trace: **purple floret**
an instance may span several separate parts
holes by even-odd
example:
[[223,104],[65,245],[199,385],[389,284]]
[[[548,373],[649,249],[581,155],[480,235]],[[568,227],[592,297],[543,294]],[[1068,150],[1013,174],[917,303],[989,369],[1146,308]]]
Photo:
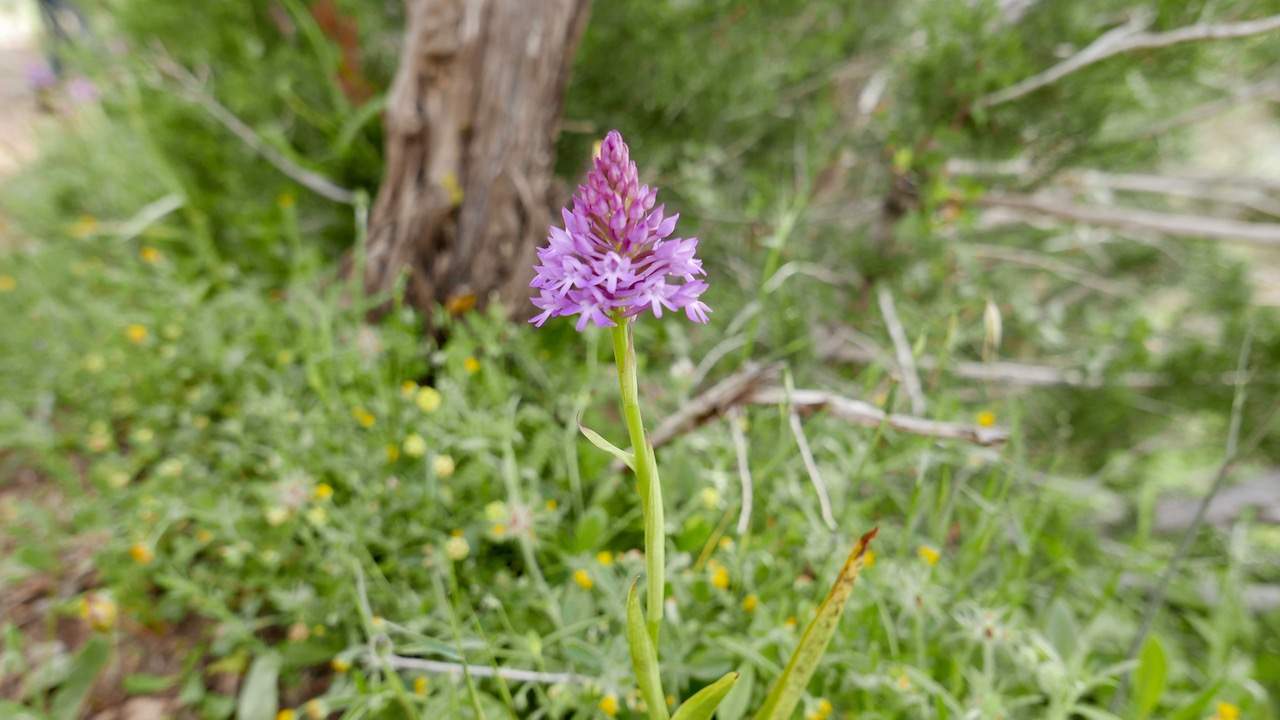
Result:
[[551,317],[578,315],[577,330],[582,331],[589,322],[601,326],[613,326],[616,312],[629,317],[648,311],[660,318],[664,310],[683,310],[692,322],[706,323],[710,308],[699,299],[707,287],[701,261],[696,256],[697,238],[672,238],[679,214],[664,216],[664,206],[655,206],[657,189],[639,183],[636,164],[630,160],[629,149],[617,130],[608,132],[585,182],[577,188],[571,208],[562,209],[564,228],[550,226],[547,246],[537,249],[539,263],[531,285],[540,292],[531,302],[543,311],[530,321],[538,327]]

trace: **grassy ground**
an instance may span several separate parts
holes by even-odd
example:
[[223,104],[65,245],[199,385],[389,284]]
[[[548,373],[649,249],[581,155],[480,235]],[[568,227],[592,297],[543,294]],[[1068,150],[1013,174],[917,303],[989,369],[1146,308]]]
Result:
[[[0,257],[0,597],[0,717],[270,717],[640,717],[621,623],[625,587],[642,570],[640,512],[628,477],[579,435],[577,421],[621,439],[607,336],[506,322],[498,309],[449,317],[445,345],[425,337],[418,314],[400,306],[375,325],[363,320],[373,303],[332,275],[333,253],[316,235],[358,238],[359,211],[308,212],[313,200],[288,189],[226,219],[198,202],[192,183],[121,109],[84,107],[63,118],[41,161],[6,187],[5,204],[29,239]],[[988,229],[943,207],[904,219],[892,245],[871,253],[851,174],[882,180],[913,164],[908,151],[860,167],[830,136],[729,119],[713,148],[640,132],[641,172],[661,179],[708,255],[714,322],[702,329],[673,318],[640,326],[642,397],[651,425],[750,361],[779,361],[795,388],[821,388],[898,412],[1010,431],[1010,441],[996,448],[855,424],[821,411],[801,422],[837,526],[829,529],[787,405],[764,405],[683,433],[661,449],[670,550],[664,686],[680,699],[732,668],[744,676],[718,718],[746,718],[781,668],[855,537],[876,525],[875,551],[802,707],[806,718],[1276,718],[1280,678],[1280,615],[1262,599],[1280,576],[1276,528],[1246,522],[1194,534],[1187,553],[1161,525],[1160,497],[1204,492],[1233,446],[1244,449],[1231,482],[1263,476],[1273,464],[1275,317],[1252,309],[1244,262],[1194,241],[1160,246],[1021,227]],[[1034,388],[964,377],[960,364],[998,358],[1091,372],[1101,386]],[[887,287],[920,367],[925,408],[917,410],[899,382],[891,330],[876,296]],[[992,261],[990,247],[1046,253],[1088,275]],[[882,354],[851,363],[822,350],[838,333]],[[543,673],[504,681],[449,672],[461,663]],[[739,533],[741,452],[753,476],[754,512]],[[752,118],[760,101],[729,94],[724,118]],[[564,138],[564,165],[587,153],[594,135]],[[1125,387],[1124,372],[1158,373],[1155,387]],[[733,148],[769,150],[748,174]],[[735,122],[785,137],[735,136]],[[1251,370],[1250,383],[1222,383],[1222,373]],[[1150,618],[1150,640],[1129,651]],[[1158,587],[1177,556],[1167,593]]]

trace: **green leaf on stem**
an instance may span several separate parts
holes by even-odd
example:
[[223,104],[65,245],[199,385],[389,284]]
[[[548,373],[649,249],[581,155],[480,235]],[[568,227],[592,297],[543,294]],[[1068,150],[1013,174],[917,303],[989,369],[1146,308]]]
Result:
[[682,704],[671,720],[710,720],[720,703],[732,689],[739,678],[739,672],[729,672],[714,683],[705,687]]
[[635,457],[633,453],[623,450],[610,442],[598,433],[584,425],[579,420],[578,425],[580,431],[586,439],[599,449],[604,451],[612,455],[617,459],[625,464],[630,469],[635,470]]
[[819,608],[816,615],[806,628],[797,647],[783,672],[769,692],[764,704],[755,716],[755,720],[789,720],[829,643],[834,634],[861,567],[868,544],[876,535],[879,529],[874,529],[862,536],[848,557],[826,598]]
[[103,635],[95,634],[85,644],[72,661],[68,678],[53,695],[48,716],[54,720],[73,720],[81,715],[83,706],[97,677],[109,661],[112,647],[110,641]]
[[662,689],[656,652],[651,642],[640,606],[637,580],[633,580],[628,593],[626,608],[626,633],[635,674],[640,693],[646,704],[650,720],[666,720],[670,717],[667,712],[664,693]]
[[1167,675],[1167,657],[1162,645],[1155,636],[1151,634],[1142,647],[1134,680],[1134,717],[1144,719],[1149,717],[1158,704],[1165,690]]

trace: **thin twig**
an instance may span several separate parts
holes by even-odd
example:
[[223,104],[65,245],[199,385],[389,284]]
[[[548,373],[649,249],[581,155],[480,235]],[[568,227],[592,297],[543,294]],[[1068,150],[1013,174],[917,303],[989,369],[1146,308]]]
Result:
[[286,176],[315,193],[332,201],[350,205],[355,204],[356,196],[354,192],[338,185],[319,174],[298,165],[260,137],[252,128],[204,90],[200,81],[189,70],[165,55],[159,55],[155,62],[161,73],[177,83],[183,97],[201,107],[252,150]]
[[1135,173],[1114,173],[1097,170],[1077,170],[1063,175],[1061,179],[1068,184],[1114,191],[1154,194],[1180,198],[1196,201],[1238,206],[1273,216],[1280,216],[1280,200],[1270,195],[1262,184],[1250,186],[1245,179],[1237,179],[1231,182],[1224,182],[1222,178],[1215,179]]
[[[1169,587],[1183,560],[1188,555],[1203,522],[1209,506],[1223,487],[1240,455],[1239,437],[1247,386],[1243,376],[1247,368],[1252,345],[1253,329],[1251,324],[1247,330],[1239,355],[1237,371],[1241,376],[1233,400],[1224,458],[1217,471],[1210,487],[1202,499],[1190,524],[1185,530],[1175,551],[1166,565],[1144,609],[1138,632],[1133,639],[1125,658],[1134,659],[1143,646],[1164,603]],[[1126,696],[1128,683],[1126,677],[1113,697],[1111,705],[1114,712]],[[1270,417],[1274,415],[1274,409],[1247,444],[1251,445],[1261,439],[1270,425]]]
[[729,425],[735,451],[741,488],[741,501],[742,505],[737,524],[737,531],[740,537],[748,532],[753,507],[753,482],[749,465],[749,456],[746,437],[743,428],[744,419],[742,411],[739,407],[733,407],[728,410],[726,419]]
[[887,413],[869,403],[820,390],[798,389],[789,391],[777,386],[753,390],[745,399],[754,404],[793,406],[804,414],[825,410],[837,418],[866,427],[884,426],[901,432],[940,439],[961,440],[984,446],[998,446],[1009,440],[1009,433],[1006,429],[932,420],[908,415]]
[[959,243],[954,246],[961,252],[968,252],[980,258],[1006,262],[1041,269],[1106,295],[1124,297],[1133,295],[1132,289],[1121,283],[1090,273],[1071,264],[1044,254],[1018,248],[978,243]]
[[665,418],[649,436],[650,443],[656,448],[665,444],[675,437],[714,418],[723,414],[730,408],[740,403],[742,397],[760,383],[770,381],[778,375],[781,365],[749,363],[740,370],[722,380],[704,392],[696,396],[674,413]]
[[877,288],[878,303],[894,346],[898,364],[901,370],[901,380],[910,400],[913,414],[922,415],[927,411],[927,405],[916,369],[912,350],[905,331],[897,314],[893,296],[889,289],[883,284]]
[[1031,195],[992,193],[979,198],[978,203],[987,207],[1004,208],[1048,216],[1070,221],[1127,231],[1159,234],[1173,237],[1208,238],[1267,246],[1280,246],[1280,224],[1248,222],[1187,214],[1159,212],[1135,208],[1123,208],[1080,204]]
[[665,444],[682,434],[689,432],[741,405],[750,404],[795,406],[803,415],[825,409],[841,419],[868,427],[884,426],[906,433],[942,439],[961,440],[987,446],[1002,445],[1009,437],[1008,430],[997,427],[985,428],[980,426],[939,421],[903,414],[889,414],[871,404],[820,390],[800,389],[788,393],[775,383],[781,366],[751,364],[693,399],[658,425],[650,437],[654,448]]
[[551,684],[592,684],[597,682],[594,678],[567,672],[546,672],[523,669],[488,666],[439,661],[388,654],[379,658],[392,668],[407,670],[412,670],[456,676],[462,676],[465,671],[475,677],[498,678],[509,681]]
[[818,497],[823,520],[829,529],[834,531],[837,527],[832,510],[828,491],[806,438],[798,412],[793,407],[788,414],[789,425],[801,455],[803,464]]
[[[1160,373],[1134,371],[1126,372],[1110,377],[1099,371],[1075,368],[1007,361],[982,362],[953,360],[944,363],[933,357],[925,355],[915,358],[918,368],[930,372],[940,370],[956,377],[977,381],[1024,387],[1066,387],[1084,389],[1097,389],[1107,387],[1125,387],[1133,389],[1147,389],[1165,387],[1173,383],[1175,379]],[[893,373],[901,373],[889,354],[863,337],[851,337],[849,333],[840,329],[821,330],[815,339],[817,355],[826,360],[859,364],[877,363],[889,366]],[[1197,378],[1198,382],[1235,385],[1241,377],[1232,370],[1215,375]]]
[[1161,48],[1189,42],[1240,38],[1280,30],[1280,15],[1240,22],[1219,24],[1196,24],[1165,32],[1149,33],[1142,31],[1150,20],[1149,15],[1136,14],[1129,22],[1105,33],[1078,53],[1040,73],[1029,77],[1002,90],[986,95],[975,102],[975,107],[988,108],[1018,99],[1085,68],[1114,56],[1132,51]]
[[1228,95],[1199,105],[1176,115],[1162,122],[1146,125],[1123,140],[1142,140],[1159,137],[1176,128],[1205,121],[1246,103],[1256,100],[1280,100],[1280,81],[1268,80],[1231,90]]

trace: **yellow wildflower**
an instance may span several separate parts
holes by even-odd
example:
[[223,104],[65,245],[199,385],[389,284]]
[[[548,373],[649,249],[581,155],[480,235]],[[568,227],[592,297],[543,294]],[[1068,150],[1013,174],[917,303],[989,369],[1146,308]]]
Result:
[[615,694],[610,693],[604,696],[599,703],[598,707],[607,717],[615,717],[619,710],[619,701]]
[[605,567],[611,567],[614,563],[614,556],[609,550],[602,550],[596,554],[596,559],[599,564]]
[[402,443],[402,448],[405,455],[414,458],[421,458],[425,453],[427,449],[425,439],[420,435],[416,433],[411,433],[405,437]]
[[11,276],[6,274],[4,275],[0,275],[0,292],[5,292],[5,293],[13,291],[16,287],[16,280]]
[[288,518],[289,513],[287,509],[281,506],[274,506],[266,510],[265,517],[269,525],[273,526],[278,526],[284,523]]
[[402,397],[406,399],[412,398],[418,389],[417,383],[411,380],[406,380],[402,382],[400,389]]
[[327,714],[323,704],[317,699],[312,699],[306,703],[303,707],[308,720],[323,720]]
[[385,451],[388,463],[394,463],[400,458],[400,447],[394,443],[390,443],[386,445]]
[[833,711],[833,705],[826,699],[822,697],[814,710],[806,714],[806,720],[827,720],[831,715]]
[[1219,702],[1216,707],[1216,712],[1211,720],[1238,720],[1240,716],[1240,709],[1234,704],[1227,702]]
[[558,506],[557,500],[553,499],[548,499],[545,503],[546,510],[553,512],[557,510]]
[[295,720],[296,714],[294,710],[290,709],[283,709],[278,711],[275,717],[275,720]]
[[427,694],[428,686],[428,679],[424,676],[419,676],[414,679],[413,688],[414,693],[420,696],[424,696]]
[[306,513],[306,517],[309,522],[318,527],[323,526],[327,523],[328,517],[326,509],[320,506],[316,506],[309,509]]
[[446,556],[455,561],[459,561],[467,557],[470,550],[469,544],[465,538],[456,535],[449,538],[445,545]]
[[709,510],[714,510],[719,506],[720,500],[720,494],[715,488],[707,487],[702,490],[700,494],[700,498],[704,506]]
[[276,200],[279,207],[283,209],[292,208],[296,202],[296,197],[290,192],[286,191],[279,194]]
[[332,658],[330,665],[333,670],[338,673],[345,673],[349,671],[351,667],[351,663],[345,659],[339,658]]
[[369,428],[373,426],[376,420],[374,415],[366,409],[362,407],[357,407],[352,410],[352,417],[364,428]]
[[384,628],[386,620],[380,616],[375,615],[370,618],[370,623],[373,629],[380,630]]
[[710,582],[715,588],[723,590],[728,588],[730,584],[730,576],[728,570],[722,564],[712,561],[707,564],[711,574]]
[[592,589],[594,585],[594,581],[588,572],[584,569],[578,569],[573,574],[573,581],[582,588],[588,590]]
[[473,356],[465,358],[463,365],[465,371],[469,374],[475,374],[480,368],[480,362]]
[[331,498],[334,492],[332,486],[326,483],[319,483],[314,489],[313,493],[315,498],[319,500],[327,500]]
[[81,216],[70,226],[69,230],[72,237],[78,239],[83,239],[92,235],[97,231],[98,225],[97,219],[90,215],[86,214]]
[[720,539],[718,545],[721,550],[727,551],[731,550],[734,546],[734,541],[729,537],[725,536]]
[[505,538],[507,531],[506,525],[501,523],[494,523],[492,526],[490,531],[494,538],[501,540],[501,539]]
[[987,428],[993,427],[996,423],[997,419],[995,413],[989,410],[983,410],[977,414],[976,419],[977,423],[982,427]]
[[759,602],[758,596],[754,594],[750,594],[745,597],[742,603],[742,610],[747,613],[752,613],[757,609]]
[[435,457],[432,465],[435,475],[440,478],[447,478],[454,474],[456,467],[454,459],[450,455],[442,454]]
[[935,566],[940,559],[940,555],[939,551],[932,547],[927,545],[923,545],[918,548],[917,552],[918,556],[930,566]]
[[140,249],[139,254],[140,258],[145,262],[149,264],[157,264],[161,259],[161,254],[159,250],[150,246],[144,246]]
[[441,406],[442,402],[442,396],[435,388],[428,386],[424,386],[417,390],[415,397],[415,403],[422,412],[427,413],[433,412]]
[[129,324],[125,330],[125,336],[132,344],[140,344],[146,341],[149,333],[146,327],[140,324]]
[[109,597],[93,593],[89,593],[81,599],[80,608],[80,614],[95,631],[106,632],[115,626],[118,616],[118,608],[115,602]]
[[794,629],[797,625],[797,620],[795,616],[788,616],[784,622],[784,626],[789,630]]
[[863,569],[869,569],[875,566],[876,560],[876,553],[872,550],[869,549],[864,552],[862,565]]
[[149,565],[154,559],[154,553],[148,545],[139,542],[132,545],[129,549],[129,555],[138,565]]

